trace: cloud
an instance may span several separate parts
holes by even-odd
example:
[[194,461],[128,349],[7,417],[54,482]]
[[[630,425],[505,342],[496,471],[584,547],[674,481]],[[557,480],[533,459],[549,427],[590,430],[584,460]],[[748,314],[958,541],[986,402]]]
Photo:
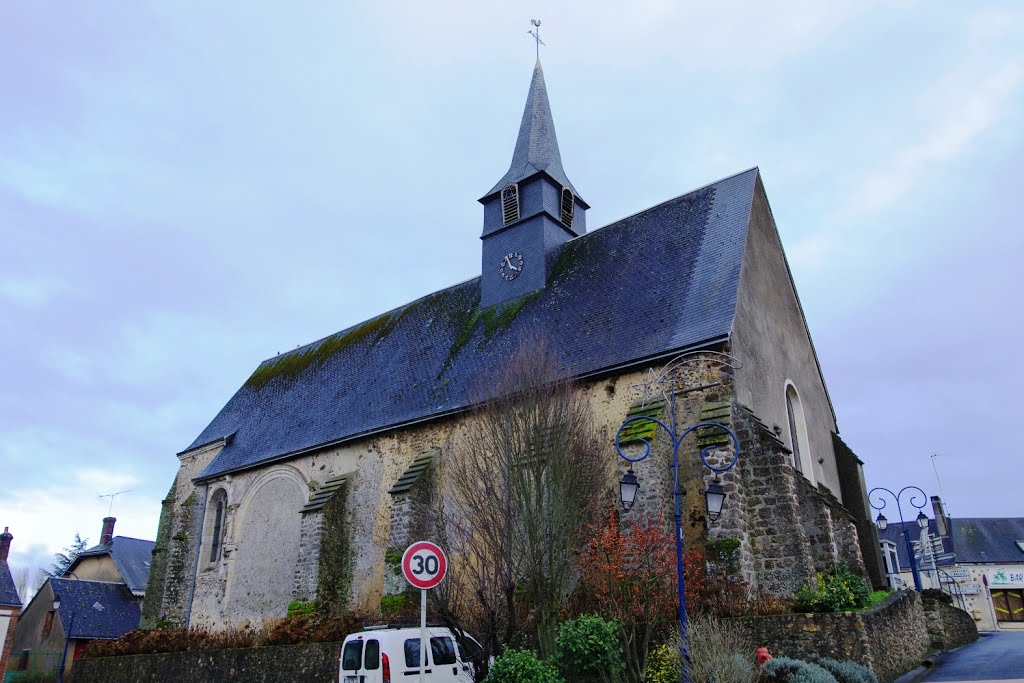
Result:
[[[72,543],[76,532],[91,545],[98,542],[102,520],[111,508],[109,499],[98,496],[136,486],[139,482],[135,476],[114,469],[88,467],[64,471],[63,481],[52,477],[45,486],[37,485],[9,490],[0,501],[8,520],[3,522],[16,537],[11,550],[25,567],[39,559],[41,545],[50,556]],[[161,506],[159,498],[137,491],[118,495],[113,504],[113,515],[118,519],[114,534],[154,540]]]
[[69,284],[59,278],[48,275],[22,276],[7,275],[0,278],[0,297],[18,306],[31,309],[41,307],[49,303],[70,289]]
[[844,218],[852,218],[884,209],[901,200],[933,171],[936,165],[950,160],[966,152],[978,138],[1002,118],[1010,100],[1019,87],[1024,70],[1019,62],[1007,62],[997,65],[987,65],[983,68],[959,69],[941,82],[924,99],[924,107],[935,116],[917,140],[894,151],[886,162],[872,171],[852,194],[852,199],[846,210]]

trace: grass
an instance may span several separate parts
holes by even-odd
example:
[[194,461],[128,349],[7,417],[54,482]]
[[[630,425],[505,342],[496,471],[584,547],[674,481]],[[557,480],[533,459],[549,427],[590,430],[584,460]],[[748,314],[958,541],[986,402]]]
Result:
[[870,608],[882,602],[892,595],[892,591],[886,590],[878,590],[880,591],[875,591],[870,594],[866,603],[864,609]]

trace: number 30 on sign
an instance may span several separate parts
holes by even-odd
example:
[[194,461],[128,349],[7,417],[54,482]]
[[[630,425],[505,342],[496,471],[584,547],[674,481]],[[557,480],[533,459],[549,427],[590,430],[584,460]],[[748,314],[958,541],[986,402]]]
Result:
[[402,562],[402,569],[404,577],[415,588],[426,590],[436,587],[444,579],[447,569],[447,559],[444,553],[436,544],[425,541],[420,541],[409,546],[403,555]]

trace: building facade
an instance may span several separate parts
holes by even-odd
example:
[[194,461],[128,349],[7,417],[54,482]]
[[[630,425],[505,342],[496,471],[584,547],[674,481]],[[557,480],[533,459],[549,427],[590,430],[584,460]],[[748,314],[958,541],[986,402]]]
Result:
[[[201,434],[179,455],[180,468],[163,506],[143,621],[216,627],[283,614],[291,600],[330,601],[373,612],[395,587],[389,558],[429,529],[428,499],[445,488],[443,463],[471,420],[474,397],[531,334],[543,334],[584,397],[608,446],[593,458],[614,459],[614,433],[628,414],[665,415],[667,391],[675,392],[679,425],[708,420],[726,424],[740,437],[741,458],[724,479],[729,496],[723,516],[713,526],[704,518],[697,444],[685,454],[687,543],[699,546],[708,538],[737,538],[743,576],[753,589],[780,594],[791,592],[835,561],[846,561],[863,574],[880,563],[874,531],[858,512],[867,508],[859,459],[838,438],[836,419],[758,170],[752,168],[588,233],[585,202],[563,169],[540,63],[534,70],[512,162],[504,176],[483,196],[482,274],[261,364]],[[655,456],[635,468],[645,483],[639,510],[664,511],[672,503],[668,445],[655,437]],[[721,434],[701,437],[724,452],[732,446]]]

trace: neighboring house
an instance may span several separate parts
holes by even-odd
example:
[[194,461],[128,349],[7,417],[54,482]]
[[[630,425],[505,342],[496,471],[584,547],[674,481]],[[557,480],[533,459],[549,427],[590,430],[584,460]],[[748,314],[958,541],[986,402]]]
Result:
[[114,639],[139,627],[149,568],[154,542],[113,536],[115,519],[107,517],[103,521],[100,544],[81,552],[61,578],[49,578],[25,608],[16,631],[12,651],[12,669],[52,671],[58,668],[67,642],[66,672],[90,641]]
[[[385,555],[430,532],[423,485],[444,492],[443,476],[424,477],[448,456],[488,375],[514,355],[523,334],[542,332],[578,385],[609,445],[593,457],[616,460],[610,438],[628,414],[664,415],[667,364],[687,353],[674,375],[680,425],[707,420],[728,424],[739,434],[742,456],[725,478],[729,496],[721,520],[709,526],[696,496],[687,500],[687,547],[701,547],[707,538],[738,538],[742,574],[754,590],[788,594],[840,559],[882,583],[877,537],[871,524],[860,461],[839,438],[835,416],[758,169],[748,169],[588,233],[586,203],[563,169],[541,65],[536,63],[510,168],[483,197],[481,274],[336,334],[264,361],[207,426],[178,456],[180,468],[163,507],[143,621],[218,627],[283,614],[292,600],[316,600],[323,587],[321,565],[352,562],[345,586],[330,588],[361,609],[375,610],[386,593]],[[672,500],[668,466],[654,457],[635,468],[643,483],[638,511],[666,511]],[[688,465],[686,489],[697,493],[710,479]],[[387,249],[387,212],[372,230],[382,234],[377,249]],[[683,456],[696,463],[696,441],[683,448]],[[436,178],[459,169],[423,169]],[[710,443],[729,448],[720,432]]]
[[[940,588],[952,594],[956,603],[974,616],[979,630],[1024,630],[1024,518],[951,518],[945,514],[938,496],[931,498],[936,517],[929,520],[928,532],[938,556],[935,572],[930,571],[930,562],[917,560],[923,588]],[[879,533],[887,573],[894,588],[914,586],[909,557],[900,522],[890,523],[886,530]],[[906,526],[913,542],[920,542],[920,528],[911,520]]]
[[4,678],[22,605],[8,565],[8,557],[13,536],[9,531],[7,526],[0,536],[0,682]]

